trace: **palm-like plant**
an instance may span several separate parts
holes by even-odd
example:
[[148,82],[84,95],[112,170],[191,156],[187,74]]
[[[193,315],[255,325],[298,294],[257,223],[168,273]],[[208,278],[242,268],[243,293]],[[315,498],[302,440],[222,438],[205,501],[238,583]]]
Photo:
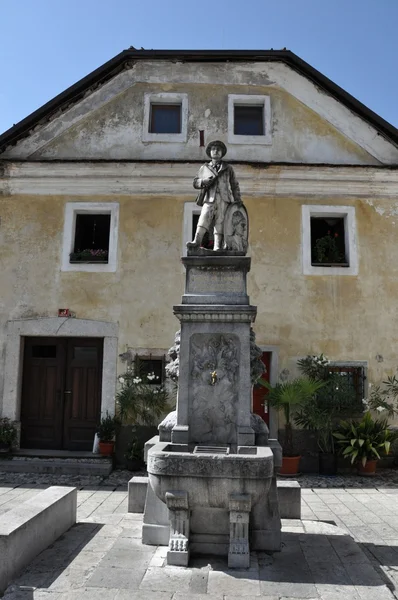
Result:
[[380,459],[380,453],[388,455],[391,444],[398,436],[398,434],[389,429],[387,419],[382,419],[374,420],[370,412],[366,412],[360,421],[341,421],[339,428],[333,434],[337,441],[343,456],[351,460],[351,464],[361,462],[364,468],[368,460]]
[[168,402],[169,398],[169,394],[163,385],[157,385],[154,374],[136,374],[129,370],[119,377],[120,388],[116,394],[116,400],[118,407],[118,412],[122,422],[137,423],[145,425],[156,425],[162,415],[170,410]]
[[283,413],[285,418],[285,434],[282,448],[284,456],[295,456],[293,441],[293,425],[294,413],[312,399],[318,390],[322,388],[325,384],[322,382],[311,379],[303,378],[298,378],[291,381],[276,384],[275,386],[271,386],[268,382],[261,380],[257,382],[269,390],[268,398],[270,405]]

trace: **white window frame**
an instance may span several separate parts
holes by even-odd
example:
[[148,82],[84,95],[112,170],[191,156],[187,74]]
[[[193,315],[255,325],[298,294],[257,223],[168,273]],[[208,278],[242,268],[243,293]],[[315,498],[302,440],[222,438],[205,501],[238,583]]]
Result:
[[[358,256],[356,226],[355,212],[355,208],[351,206],[309,205],[302,205],[302,249],[303,275],[345,275],[354,276],[358,275]],[[311,217],[334,218],[344,218],[345,248],[348,267],[320,267],[311,265]]]
[[[143,132],[142,137],[144,142],[170,142],[174,143],[179,142],[187,142],[188,106],[188,95],[184,93],[144,93],[144,109]],[[152,133],[149,131],[151,110],[151,104],[176,104],[181,106],[181,133]]]
[[186,243],[193,240],[194,233],[192,225],[193,215],[200,215],[201,211],[201,207],[194,202],[187,202],[184,204],[183,225],[182,253],[182,256],[187,256],[187,248]]
[[[246,95],[228,94],[228,142],[232,144],[247,144],[268,145],[272,145],[271,124],[271,108],[270,97],[266,95]],[[263,106],[263,111],[264,135],[238,135],[234,134],[234,107],[237,105],[242,105]]]
[[[113,203],[68,202],[65,206],[65,211],[61,267],[61,271],[88,272],[115,272],[117,269],[117,252],[119,217],[119,203]],[[108,263],[104,264],[100,263],[70,263],[70,253],[74,251],[74,246],[76,227],[76,214],[110,214],[110,233],[108,255]]]

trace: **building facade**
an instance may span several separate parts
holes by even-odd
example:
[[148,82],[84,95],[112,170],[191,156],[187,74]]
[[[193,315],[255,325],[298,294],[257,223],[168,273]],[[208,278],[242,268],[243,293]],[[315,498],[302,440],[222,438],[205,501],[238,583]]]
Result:
[[[205,145],[212,139],[221,139],[228,147],[226,161],[233,163],[250,220],[249,251],[252,261],[248,279],[251,302],[259,308],[255,328],[272,383],[284,372],[294,374],[297,359],[308,354],[326,354],[333,364],[351,377],[360,397],[366,395],[369,382],[377,383],[397,371],[398,359],[397,343],[398,251],[395,241],[398,224],[398,131],[318,72],[289,51],[125,51],[0,136],[0,414],[20,422],[22,447],[90,450],[95,426],[101,413],[113,412],[117,377],[125,368],[125,359],[137,357],[151,369],[163,374],[164,357],[179,326],[171,307],[180,302],[185,277],[179,258],[184,255],[199,213],[191,181],[206,158]],[[255,411],[265,410],[254,393]],[[270,431],[275,434],[278,423],[273,418]]]

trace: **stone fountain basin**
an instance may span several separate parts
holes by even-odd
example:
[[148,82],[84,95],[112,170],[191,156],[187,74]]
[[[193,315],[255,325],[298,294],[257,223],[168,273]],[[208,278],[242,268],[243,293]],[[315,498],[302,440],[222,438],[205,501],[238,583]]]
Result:
[[196,453],[187,446],[160,442],[149,449],[147,467],[150,484],[158,498],[165,503],[165,493],[176,490],[188,492],[188,500],[190,509],[197,507],[205,507],[229,509],[230,494],[250,494],[252,506],[256,504],[260,498],[267,494],[270,487],[274,469],[274,459],[272,450],[268,447],[250,446],[238,447],[237,453],[224,453],[215,451],[211,453]]

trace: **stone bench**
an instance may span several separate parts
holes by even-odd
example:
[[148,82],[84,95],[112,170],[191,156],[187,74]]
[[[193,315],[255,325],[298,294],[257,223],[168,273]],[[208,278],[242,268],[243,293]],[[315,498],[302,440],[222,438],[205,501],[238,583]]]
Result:
[[0,516],[0,596],[10,583],[19,573],[25,567],[41,552],[50,545],[67,530],[76,523],[77,503],[77,488],[52,486],[26,501],[15,508],[8,511]]
[[[286,519],[301,519],[301,489],[299,483],[294,480],[277,480],[277,487],[280,513],[280,517]],[[146,496],[148,481],[148,477],[136,476],[128,482],[128,512],[137,513],[143,513],[144,511]]]

